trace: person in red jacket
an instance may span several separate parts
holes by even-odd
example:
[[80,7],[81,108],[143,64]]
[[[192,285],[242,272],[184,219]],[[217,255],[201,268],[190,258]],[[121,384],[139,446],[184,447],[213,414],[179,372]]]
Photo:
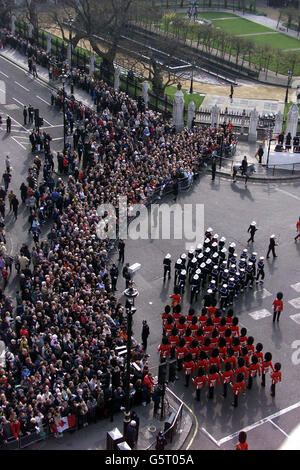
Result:
[[205,387],[207,382],[207,378],[205,374],[205,371],[203,367],[200,367],[198,371],[198,375],[197,377],[192,379],[194,384],[196,388],[196,400],[199,401],[200,401],[201,390]]
[[225,317],[221,317],[220,324],[219,322],[218,328],[218,332],[220,337],[224,337],[225,336],[225,332],[227,328],[226,322],[226,318]]
[[185,376],[185,386],[188,387],[189,385],[190,377],[195,371],[195,364],[193,360],[192,359],[192,355],[188,353],[185,359],[184,365],[183,365]]
[[233,383],[234,381],[234,375],[231,366],[230,362],[227,362],[225,365],[225,370],[221,375],[221,376],[223,383],[223,397],[226,397],[227,395],[227,388],[229,383]]
[[248,450],[248,444],[246,440],[247,438],[247,436],[246,432],[242,431],[239,434],[239,441],[236,446],[236,450]]
[[263,361],[263,351],[262,353],[263,348],[263,344],[261,343],[257,343],[255,350],[255,351],[254,355],[258,357],[258,360],[261,365]]
[[246,365],[245,367],[245,362],[244,358],[240,357],[237,360],[238,366],[235,370],[235,372],[236,378],[240,372],[241,373],[242,373],[245,379],[248,378],[248,371]]
[[266,375],[269,371],[271,368],[274,372],[274,367],[272,363],[272,355],[270,352],[266,352],[264,356],[264,362],[263,362],[261,367],[262,373],[262,382],[261,384],[264,388],[265,386],[265,377]]
[[248,352],[248,348],[245,346],[240,349],[240,353],[241,357],[243,357],[245,361],[246,366],[249,367],[250,363],[250,360]]
[[271,388],[271,396],[274,397],[275,397],[275,385],[282,381],[281,365],[278,361],[274,366],[275,370],[270,376],[272,381]]
[[246,346],[247,346],[248,337],[247,336],[247,330],[244,326],[243,328],[241,328],[239,337],[240,341],[240,343],[241,347]]
[[175,286],[174,293],[169,297],[172,299],[172,303],[171,306],[174,312],[174,308],[178,305],[180,304],[181,300],[181,296],[178,288],[176,287]]
[[175,349],[177,361],[177,369],[178,371],[182,370],[182,366],[183,360],[187,354],[187,348],[185,345],[185,340],[182,338],[180,338],[178,347]]
[[167,319],[171,314],[170,311],[171,313],[171,307],[168,305],[166,305],[164,311],[164,313],[162,315],[162,320],[163,328],[166,323]]
[[190,345],[189,352],[192,356],[192,360],[196,361],[198,358],[199,351],[198,342],[195,338]]
[[161,362],[165,362],[166,358],[170,355],[171,350],[169,342],[167,337],[165,336],[163,336],[161,345],[158,346],[158,350],[160,353],[160,360]]
[[234,400],[232,403],[233,408],[238,406],[238,398],[242,390],[243,394],[247,393],[246,392],[246,388],[245,383],[244,376],[241,372],[237,375],[236,382],[232,387],[233,389]]
[[199,328],[198,325],[198,321],[196,316],[194,315],[192,319],[191,323],[189,327],[191,330],[193,338],[194,337],[196,336],[198,328]]
[[181,316],[177,325],[177,329],[178,329],[179,336],[183,336],[185,334],[186,330],[186,320],[185,316]]
[[248,369],[249,376],[247,388],[250,389],[252,388],[253,378],[257,376],[257,372],[260,377],[261,373],[261,367],[258,361],[258,360],[257,356],[252,356],[251,360],[251,364]]
[[174,320],[176,324],[177,327],[179,320],[182,316],[181,309],[181,305],[177,305],[174,309],[173,313],[172,315]]
[[232,348],[233,347],[229,347],[228,349],[227,347],[227,357],[223,360],[224,367],[228,361],[229,363],[230,361],[232,369],[235,369],[237,365],[237,360],[235,356],[234,357],[234,352]]
[[200,351],[199,358],[196,365],[196,366],[198,370],[201,366],[204,369],[207,374],[208,370],[208,359],[207,355],[204,351]]
[[207,398],[212,399],[213,399],[214,395],[214,389],[217,383],[221,384],[220,383],[220,379],[219,375],[217,371],[217,367],[214,365],[212,365],[209,370],[208,380],[209,392]]
[[194,338],[197,339],[198,343],[200,347],[204,344],[204,337],[203,330],[202,328],[198,328],[196,332],[196,334]]
[[218,348],[213,348],[211,356],[208,362],[210,368],[213,365],[215,365],[217,369],[218,373],[219,372],[221,368],[221,364],[219,356],[219,352]]
[[169,315],[164,326],[163,327],[163,333],[165,336],[169,336],[172,330],[175,326],[175,324],[172,315]]
[[238,324],[239,320],[238,317],[234,317],[230,326],[230,328],[232,332],[232,337],[240,336],[240,332]]
[[21,427],[20,422],[19,423],[18,419],[14,419],[11,423],[10,428],[11,426],[11,431],[13,435],[16,440],[20,440],[19,439],[18,435],[19,437]]
[[247,345],[249,357],[250,357],[255,354],[254,338],[253,336],[249,336],[247,340]]
[[294,239],[296,243],[297,240],[300,236],[300,216],[296,224],[296,228],[297,234],[295,238]]
[[170,336],[168,336],[168,343],[169,341],[171,351],[170,352],[170,358],[173,359],[175,358],[175,350],[179,343],[179,339],[178,332],[177,328],[174,327],[171,332]]
[[218,341],[219,356],[221,361],[224,361],[227,356],[227,350],[225,338],[221,337],[220,337]]
[[200,327],[204,327],[206,324],[206,322],[208,318],[207,313],[208,313],[206,308],[204,307],[203,306],[201,313],[198,318],[198,322]]
[[283,310],[283,304],[282,297],[283,299],[283,294],[282,292],[278,292],[276,296],[276,298],[273,302],[273,322],[275,322],[277,316],[277,322],[279,322],[279,318],[281,313]]

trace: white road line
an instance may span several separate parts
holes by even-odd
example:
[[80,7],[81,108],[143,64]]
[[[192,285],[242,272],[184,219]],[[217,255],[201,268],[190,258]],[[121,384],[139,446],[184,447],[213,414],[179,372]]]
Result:
[[289,435],[284,431],[275,423],[271,420],[268,421],[282,433],[287,437],[289,437]]
[[21,105],[23,106],[25,105],[18,100],[14,98],[12,98],[12,99]]
[[211,434],[210,435],[206,429],[202,427],[201,430],[202,432],[208,436],[211,441],[212,439],[212,443],[213,441],[219,448],[220,446],[219,441],[216,441]]
[[27,134],[29,132],[26,128],[17,121],[12,117],[10,116],[13,121],[17,123],[20,127],[21,128],[23,128],[26,132]]
[[37,95],[36,96],[36,97],[48,105],[50,105],[50,103],[45,100]]
[[29,89],[25,87],[21,84],[19,82],[15,81],[16,84],[24,89],[28,92],[31,91]]
[[53,138],[52,141],[62,140],[63,138],[64,137],[60,137],[56,138]]
[[285,190],[279,188],[275,188],[278,189],[276,190],[283,193],[297,200],[300,200],[300,197],[297,196]]
[[273,414],[259,421],[240,430],[233,434],[223,438],[218,441],[218,445],[221,445],[232,439],[236,438],[242,430],[246,432],[251,430],[263,424],[280,416],[299,407],[300,405],[300,401],[292,405]]
[[6,77],[7,78],[9,78],[9,76],[3,72],[1,70],[0,73]]
[[11,137],[13,140],[25,150],[26,150],[26,147],[13,137]]

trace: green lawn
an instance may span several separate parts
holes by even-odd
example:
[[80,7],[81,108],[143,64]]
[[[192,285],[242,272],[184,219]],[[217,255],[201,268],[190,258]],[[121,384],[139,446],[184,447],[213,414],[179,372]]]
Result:
[[[198,110],[203,101],[205,97],[206,96],[202,96],[198,93],[193,93],[191,96],[186,90],[182,89],[184,96],[185,103],[185,107],[187,107],[190,102],[190,101],[194,101],[195,105]],[[173,101],[174,96],[177,90],[177,88],[173,86],[170,86],[166,88],[166,93],[172,100]]]
[[260,45],[268,45],[272,47],[272,48],[281,49],[286,49],[299,48],[300,50],[300,40],[287,36],[281,33],[275,33],[274,31],[274,34],[266,35],[259,35],[251,37],[251,40]]
[[199,19],[200,17],[202,18],[210,20],[221,18],[230,18],[234,17],[238,18],[238,16],[232,13],[225,12],[211,11],[204,12],[200,11],[198,15]]
[[238,35],[265,32],[272,32],[272,29],[259,24],[248,20],[243,18],[237,17],[236,19],[220,20],[211,21],[215,27],[218,27],[230,34]]

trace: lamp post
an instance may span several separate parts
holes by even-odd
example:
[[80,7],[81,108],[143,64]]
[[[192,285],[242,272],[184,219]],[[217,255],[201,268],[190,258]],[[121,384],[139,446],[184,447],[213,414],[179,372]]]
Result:
[[63,152],[65,155],[66,145],[66,125],[65,106],[65,85],[67,77],[67,76],[64,72],[64,70],[62,70],[62,72],[61,76],[60,76],[63,88],[62,87],[63,97],[63,137],[64,141],[63,146]]
[[130,421],[130,372],[131,358],[132,336],[132,318],[137,309],[134,306],[134,300],[139,294],[138,290],[134,286],[133,281],[129,281],[129,288],[125,289],[123,293],[126,298],[126,304],[125,304],[127,319],[127,342],[126,371],[126,377],[125,400],[125,407],[123,425],[123,434],[125,437],[127,427]]
[[290,83],[292,76],[292,72],[290,69],[288,72],[288,77],[286,91],[285,100],[285,104],[288,103],[288,94]]
[[191,76],[190,85],[190,89],[189,94],[193,94],[193,72],[194,72],[193,68],[193,64],[192,63],[191,72]]
[[70,59],[70,68],[72,71],[72,25],[74,21],[75,20],[71,17],[70,16],[68,20],[69,30],[69,36],[70,52],[71,52]]

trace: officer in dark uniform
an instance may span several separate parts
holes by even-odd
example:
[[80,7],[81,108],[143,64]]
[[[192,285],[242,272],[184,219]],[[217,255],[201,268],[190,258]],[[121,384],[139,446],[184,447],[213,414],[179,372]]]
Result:
[[201,252],[202,254],[203,246],[202,244],[198,244],[195,251],[196,251],[196,252],[195,256],[197,257]]
[[191,288],[191,292],[190,303],[192,304],[194,299],[197,301],[200,289],[200,282],[199,275],[197,274],[195,274],[191,280],[190,286]]
[[24,123],[25,127],[27,124],[27,119],[28,113],[27,108],[25,105],[23,109],[23,115]]
[[175,271],[174,280],[174,285],[178,284],[177,283],[178,278],[181,270],[182,268],[182,262],[181,258],[178,258],[176,262],[174,267]]
[[212,289],[207,289],[207,291],[203,298],[204,302],[204,307],[211,307],[213,302],[214,297]]
[[181,292],[183,295],[185,290],[185,286],[187,275],[186,270],[184,269],[182,269],[179,274],[178,279],[178,284]]
[[255,233],[258,229],[256,227],[256,223],[254,220],[250,225],[247,231],[249,234],[250,232],[250,237],[247,242],[248,244],[251,240],[252,244],[254,241],[254,237]]
[[190,283],[193,276],[194,275],[197,268],[197,260],[195,257],[190,260],[189,260],[187,268],[187,272],[189,279],[189,281]]
[[[257,270],[256,283],[263,283],[264,281],[265,274],[264,269],[264,257],[260,257],[258,262],[257,265]],[[260,280],[258,279],[261,278]]]
[[171,277],[171,256],[168,252],[165,257],[163,261],[164,273],[164,282],[165,282],[167,274],[168,274],[168,279],[172,278]]
[[211,239],[213,231],[214,230],[210,227],[206,230],[205,234],[205,238],[207,238]]
[[217,286],[218,283],[219,271],[218,265],[216,264],[214,264],[211,273],[211,281],[214,280],[215,280]]
[[249,258],[249,262],[252,262],[253,264],[253,275],[255,278],[256,274],[256,267],[257,257],[257,253],[255,252],[253,252],[251,256]]
[[244,290],[245,283],[246,279],[245,268],[240,268],[240,277],[239,275],[240,279],[240,292],[243,292]]
[[[227,250],[224,246],[220,251],[219,249],[219,261],[220,263],[226,260],[226,256]],[[227,262],[226,263],[227,265]]]
[[236,288],[235,284],[234,277],[230,277],[228,283],[228,297],[229,305],[233,305],[233,301],[235,294],[235,288]]
[[274,234],[270,236],[270,238],[268,250],[266,258],[268,259],[269,257],[271,250],[274,258],[278,256],[276,255],[275,250],[275,246],[277,246],[276,241],[275,242],[276,238]]
[[228,287],[226,283],[224,283],[219,290],[220,298],[220,309],[224,311],[226,309],[228,300]]
[[184,252],[183,254],[181,254],[180,258],[182,261],[182,269],[185,269],[186,268],[186,264],[187,256]]
[[231,242],[228,248],[228,258],[231,259],[229,258],[233,257],[234,252],[235,254],[235,249],[236,245],[233,241],[232,244]]
[[115,292],[117,290],[116,287],[119,274],[119,270],[115,264],[114,262],[110,270],[110,272],[112,288],[112,292]]
[[146,320],[143,320],[143,323],[141,336],[142,340],[143,350],[146,351],[147,347],[147,340],[150,333],[150,330]]
[[221,248],[224,248],[226,240],[226,239],[225,237],[221,237],[219,243],[219,251],[223,249]]
[[246,268],[246,278],[245,287],[248,287],[248,282],[250,288],[253,288],[254,278],[254,274],[253,263],[251,262],[249,262]]

